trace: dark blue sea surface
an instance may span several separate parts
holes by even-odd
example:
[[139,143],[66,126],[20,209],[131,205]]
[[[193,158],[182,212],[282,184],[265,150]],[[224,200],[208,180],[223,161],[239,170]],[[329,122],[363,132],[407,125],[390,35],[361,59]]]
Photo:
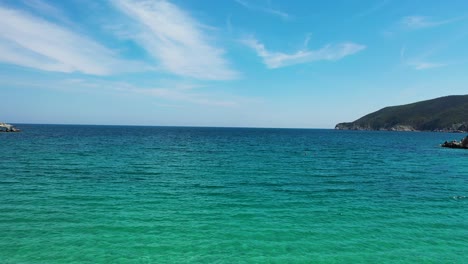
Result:
[[443,149],[438,145],[446,140],[461,139],[465,134],[409,132],[381,132],[287,129],[151,127],[44,125],[17,125],[23,133],[0,133],[0,263],[468,263],[468,150]]

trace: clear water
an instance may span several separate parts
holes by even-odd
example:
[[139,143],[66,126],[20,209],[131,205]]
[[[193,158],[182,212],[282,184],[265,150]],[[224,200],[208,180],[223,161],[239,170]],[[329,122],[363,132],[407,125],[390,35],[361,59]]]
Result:
[[22,125],[23,133],[0,133],[0,263],[303,263],[468,263],[468,151],[439,148],[442,141],[463,138],[459,134],[397,132],[373,132],[318,130],[140,127]]

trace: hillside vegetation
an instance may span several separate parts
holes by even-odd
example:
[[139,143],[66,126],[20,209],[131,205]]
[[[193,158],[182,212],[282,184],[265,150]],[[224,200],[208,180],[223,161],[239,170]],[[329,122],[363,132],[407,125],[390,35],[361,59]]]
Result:
[[468,95],[462,95],[458,96],[448,96],[414,103],[405,105],[387,107],[360,118],[353,122],[336,124],[335,129],[368,130],[383,130],[406,131],[468,131]]

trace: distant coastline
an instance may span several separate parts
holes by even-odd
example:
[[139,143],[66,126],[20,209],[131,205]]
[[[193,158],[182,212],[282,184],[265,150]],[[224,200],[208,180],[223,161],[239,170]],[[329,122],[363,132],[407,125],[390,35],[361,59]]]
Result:
[[468,132],[468,95],[456,95],[454,96],[448,96],[414,103],[405,105],[386,107],[377,111],[364,116],[353,122],[346,122],[337,124],[334,129],[341,130],[361,130],[384,131],[422,131],[443,132],[464,133]]
[[409,125],[398,125],[387,128],[383,127],[379,128],[373,128],[369,126],[365,127],[362,127],[358,125],[355,125],[351,123],[340,123],[336,125],[335,130],[347,130],[368,131],[389,131],[410,132],[433,132],[454,133],[467,133],[468,131],[464,130],[455,129],[449,128],[440,129],[426,130],[419,130]]

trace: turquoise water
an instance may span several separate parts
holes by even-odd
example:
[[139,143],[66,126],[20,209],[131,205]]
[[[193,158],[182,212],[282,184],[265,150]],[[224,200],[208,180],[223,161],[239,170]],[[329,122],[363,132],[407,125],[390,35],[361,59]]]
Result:
[[23,133],[0,135],[0,263],[345,263],[468,263],[468,151],[439,148],[439,144],[446,140],[459,139],[465,135],[457,134],[397,132],[373,132],[316,130],[141,127],[22,125]]

